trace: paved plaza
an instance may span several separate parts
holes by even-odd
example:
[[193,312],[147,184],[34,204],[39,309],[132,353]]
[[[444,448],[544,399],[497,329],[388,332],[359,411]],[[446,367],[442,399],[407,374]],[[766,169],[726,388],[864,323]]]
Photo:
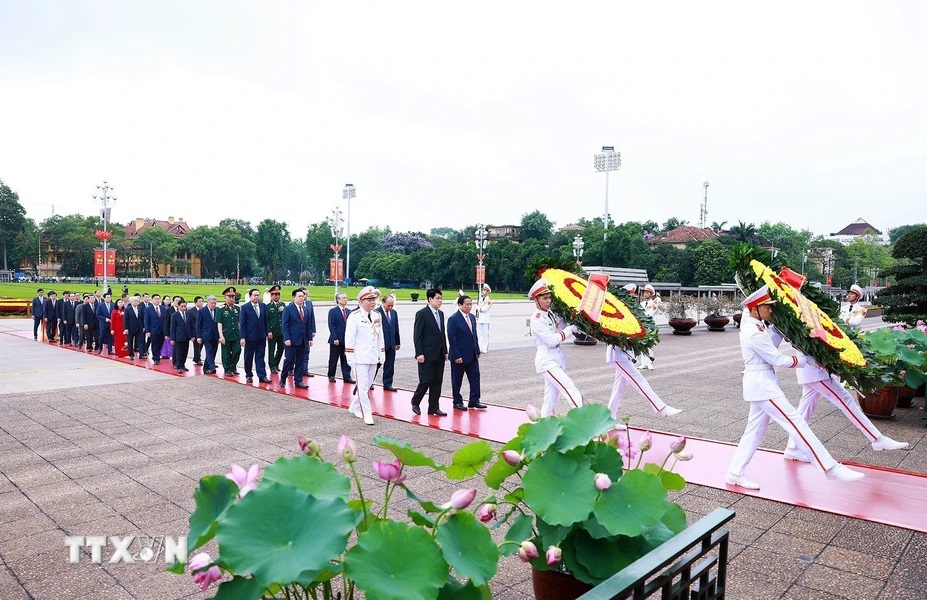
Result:
[[[328,457],[333,455],[339,434],[346,433],[357,443],[362,464],[392,456],[371,444],[375,434],[396,437],[444,462],[470,438],[380,417],[374,427],[365,427],[345,410],[207,376],[180,378],[76,352],[63,350],[5,333],[31,328],[31,320],[0,320],[0,350],[6,358],[0,369],[4,385],[0,390],[0,600],[36,599],[205,598],[189,577],[168,574],[161,563],[93,564],[87,551],[72,565],[64,540],[66,536],[185,535],[196,483],[202,475],[227,473],[230,464],[265,464],[297,451],[296,438],[301,434],[319,441]],[[691,485],[675,498],[686,510],[691,523],[719,506],[733,509],[728,597],[734,599],[924,599],[927,588],[927,534],[748,497],[727,491]],[[742,432],[748,409],[741,398],[741,362],[736,328],[715,334],[699,327],[687,338],[663,333],[654,369],[645,375],[666,402],[685,411],[672,419],[652,414],[641,399],[627,392],[622,412],[632,416],[631,425],[735,443]],[[494,313],[490,351],[481,361],[484,402],[514,406],[540,402],[542,384],[532,365],[534,353],[525,322],[532,306],[525,302],[498,303]],[[920,402],[913,408],[897,408],[895,421],[876,423],[888,436],[911,443],[911,451],[874,453],[862,435],[832,406],[822,404],[811,426],[837,459],[927,473],[927,431]],[[613,380],[603,346],[582,347],[565,345],[570,373],[588,400],[606,403]],[[516,559],[506,559],[491,585],[495,599],[531,599],[530,569]],[[422,303],[398,305],[404,343],[397,362],[396,386],[412,389],[418,381],[411,346],[412,314]],[[411,468],[407,485],[420,496],[442,501],[468,482],[449,483],[440,476]],[[311,371],[324,375],[328,335],[321,326],[311,357]],[[794,404],[801,393],[793,372],[780,372],[782,387]],[[761,446],[777,450],[785,447],[785,435],[773,425]],[[380,489],[372,468],[362,467],[365,489]],[[405,501],[394,504],[395,516],[406,511]],[[449,368],[443,394],[450,394]],[[443,399],[441,408],[450,411],[450,398]],[[750,473],[752,478],[763,482],[763,473]],[[455,308],[445,302],[447,315]]]

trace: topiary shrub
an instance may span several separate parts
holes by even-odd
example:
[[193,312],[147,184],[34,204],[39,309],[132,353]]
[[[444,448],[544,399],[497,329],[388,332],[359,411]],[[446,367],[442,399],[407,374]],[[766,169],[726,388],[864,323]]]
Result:
[[887,322],[904,322],[913,327],[920,320],[927,320],[927,225],[919,225],[906,233],[898,239],[893,248],[892,255],[897,259],[907,259],[906,264],[899,264],[880,273],[881,277],[895,277],[896,283],[880,291],[874,302],[884,308],[883,320]]

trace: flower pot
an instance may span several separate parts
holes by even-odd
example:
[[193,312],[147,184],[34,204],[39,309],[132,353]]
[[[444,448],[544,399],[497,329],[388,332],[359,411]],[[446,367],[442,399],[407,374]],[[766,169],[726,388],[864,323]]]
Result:
[[908,408],[912,406],[917,389],[910,387],[904,386],[899,389],[898,402],[897,407]]
[[592,586],[578,580],[570,575],[556,571],[549,570],[545,571],[539,570],[532,567],[532,580],[535,598],[537,600],[574,600],[592,589]]
[[732,318],[736,325],[735,325],[738,329],[740,326],[742,317],[742,313],[735,313]]
[[673,329],[673,335],[691,335],[691,330],[697,323],[696,319],[684,318],[672,318],[669,320],[669,324]]
[[894,418],[894,410],[897,404],[899,389],[898,387],[887,387],[875,391],[866,395],[858,394],[859,401],[864,414],[873,419],[886,420]]
[[707,326],[709,331],[724,331],[726,325],[731,322],[728,317],[717,315],[713,316],[707,316],[703,319]]

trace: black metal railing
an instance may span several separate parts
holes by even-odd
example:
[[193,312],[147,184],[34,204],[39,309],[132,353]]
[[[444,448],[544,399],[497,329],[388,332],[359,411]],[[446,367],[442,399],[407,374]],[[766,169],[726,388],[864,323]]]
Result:
[[718,508],[689,527],[582,596],[578,600],[619,600],[627,598],[638,600],[659,595],[662,600],[708,600],[725,598],[729,532],[721,527],[735,516],[735,512],[728,509]]

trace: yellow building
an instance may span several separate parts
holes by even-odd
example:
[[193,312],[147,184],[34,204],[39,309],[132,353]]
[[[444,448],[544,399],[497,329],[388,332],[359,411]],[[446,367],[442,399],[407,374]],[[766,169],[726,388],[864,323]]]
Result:
[[[125,226],[125,236],[127,240],[134,240],[145,227],[160,227],[173,235],[178,239],[183,239],[188,233],[191,227],[182,219],[169,216],[167,220],[147,219],[137,218]],[[201,278],[201,261],[194,253],[181,251],[174,255],[174,265],[157,264],[157,272],[159,277],[186,277]],[[145,261],[143,257],[134,257],[130,263],[130,271],[138,271],[145,269]],[[150,276],[154,277],[154,271],[152,267]]]

